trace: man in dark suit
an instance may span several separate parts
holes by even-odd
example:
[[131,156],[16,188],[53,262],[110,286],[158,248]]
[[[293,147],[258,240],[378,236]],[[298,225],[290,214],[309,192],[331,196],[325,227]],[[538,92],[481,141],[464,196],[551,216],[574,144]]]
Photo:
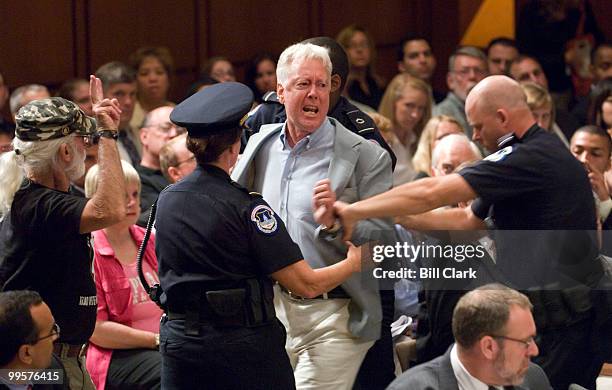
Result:
[[443,355],[429,362],[410,369],[396,379],[386,390],[408,389],[413,390],[425,389],[462,390],[491,390],[500,389],[531,390],[550,390],[550,385],[546,376],[540,367],[530,362],[530,357],[538,355],[538,347],[535,342],[536,328],[531,312],[532,306],[527,297],[519,292],[498,284],[488,284],[466,294],[458,302],[453,313],[452,328],[456,343]]

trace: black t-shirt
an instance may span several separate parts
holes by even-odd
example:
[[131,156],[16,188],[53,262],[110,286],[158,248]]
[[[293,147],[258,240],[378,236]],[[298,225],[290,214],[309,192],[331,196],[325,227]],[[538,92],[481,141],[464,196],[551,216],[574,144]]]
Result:
[[212,165],[197,166],[195,172],[160,193],[156,218],[156,251],[159,263],[159,274],[161,285],[167,296],[169,302],[174,302],[193,286],[212,288],[218,285],[230,288],[232,283],[255,277],[266,277],[272,273],[303,259],[300,249],[291,239],[282,221],[259,195],[253,195],[236,183],[222,170]]
[[563,268],[563,273],[576,276],[576,266],[594,260],[597,251],[595,239],[596,219],[592,192],[585,170],[560,141],[557,137],[534,125],[523,136],[481,161],[458,172],[470,185],[481,199],[473,209],[478,216],[484,217],[483,209],[490,205],[489,214],[498,230],[494,232],[498,254],[498,265],[506,276],[519,287],[547,284],[560,281],[560,276],[554,271]]
[[45,187],[26,179],[15,195],[10,211],[0,224],[0,287],[2,291],[11,290],[29,289],[37,291],[48,305],[61,329],[61,342],[72,344],[81,344],[87,342],[93,332],[95,324],[97,306],[96,291],[92,275],[92,252],[89,243],[89,234],[79,234],[81,216],[88,199]]

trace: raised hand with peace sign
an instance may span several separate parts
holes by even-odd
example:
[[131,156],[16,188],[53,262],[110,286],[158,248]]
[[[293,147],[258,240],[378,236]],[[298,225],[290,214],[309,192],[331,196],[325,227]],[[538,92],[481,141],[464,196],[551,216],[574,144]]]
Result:
[[107,130],[118,131],[118,127],[120,118],[121,110],[117,99],[109,99],[103,97],[103,92],[102,83],[100,79],[92,75],[90,77],[90,94],[94,113],[97,121],[99,130]]

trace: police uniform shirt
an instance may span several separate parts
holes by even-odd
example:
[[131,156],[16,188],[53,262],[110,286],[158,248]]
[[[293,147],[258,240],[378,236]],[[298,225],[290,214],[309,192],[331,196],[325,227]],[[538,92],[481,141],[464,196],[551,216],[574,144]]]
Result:
[[193,173],[179,182],[167,188],[160,194],[156,219],[157,233],[156,247],[161,285],[170,298],[176,288],[180,289],[194,283],[211,286],[218,282],[231,282],[259,276],[269,275],[302,259],[300,249],[290,238],[281,220],[259,195],[253,195],[230,179],[226,172],[212,165],[199,165]]
[[[538,273],[546,273],[560,261],[574,264],[578,261],[592,259],[595,255],[596,249],[588,234],[580,234],[572,231],[594,231],[596,227],[595,209],[590,184],[584,169],[557,137],[534,125],[519,139],[471,166],[462,169],[459,173],[482,199],[483,204],[491,205],[490,213],[497,228],[496,236],[499,259],[498,264],[507,275],[512,274],[519,281],[531,284],[538,278]],[[524,260],[529,267],[518,267]],[[480,211],[478,215],[482,217],[484,213]]]

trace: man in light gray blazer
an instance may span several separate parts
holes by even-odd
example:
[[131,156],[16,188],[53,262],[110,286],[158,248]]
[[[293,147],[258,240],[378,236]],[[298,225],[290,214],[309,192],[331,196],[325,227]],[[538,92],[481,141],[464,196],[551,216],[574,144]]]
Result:
[[[259,133],[251,137],[243,155],[233,171],[232,178],[249,189],[260,192],[277,214],[283,219],[292,238],[300,247],[305,258],[314,269],[333,264],[346,256],[347,246],[342,242],[333,213],[333,202],[337,199],[354,202],[388,190],[392,184],[391,159],[385,150],[348,130],[335,120],[327,117],[330,90],[339,87],[339,80],[331,78],[331,63],[326,49],[316,45],[300,43],[289,47],[282,53],[277,67],[278,97],[288,110],[286,123],[262,126]],[[278,293],[275,300],[278,315],[287,329],[287,350],[294,369],[297,388],[338,389],[351,389],[363,357],[380,333],[381,310],[377,284],[373,278],[356,275],[329,293],[314,299],[303,299],[288,291]],[[359,224],[351,239],[356,246],[380,238],[381,232],[392,232],[392,221],[371,219]]]
[[531,311],[533,307],[525,295],[499,284],[488,284],[466,294],[458,302],[453,313],[452,327],[456,343],[442,356],[408,370],[396,379],[386,390],[495,390],[499,389],[530,390],[551,390],[550,384],[543,370],[535,364],[530,362],[530,358],[538,355],[538,347],[535,341],[536,329]]

